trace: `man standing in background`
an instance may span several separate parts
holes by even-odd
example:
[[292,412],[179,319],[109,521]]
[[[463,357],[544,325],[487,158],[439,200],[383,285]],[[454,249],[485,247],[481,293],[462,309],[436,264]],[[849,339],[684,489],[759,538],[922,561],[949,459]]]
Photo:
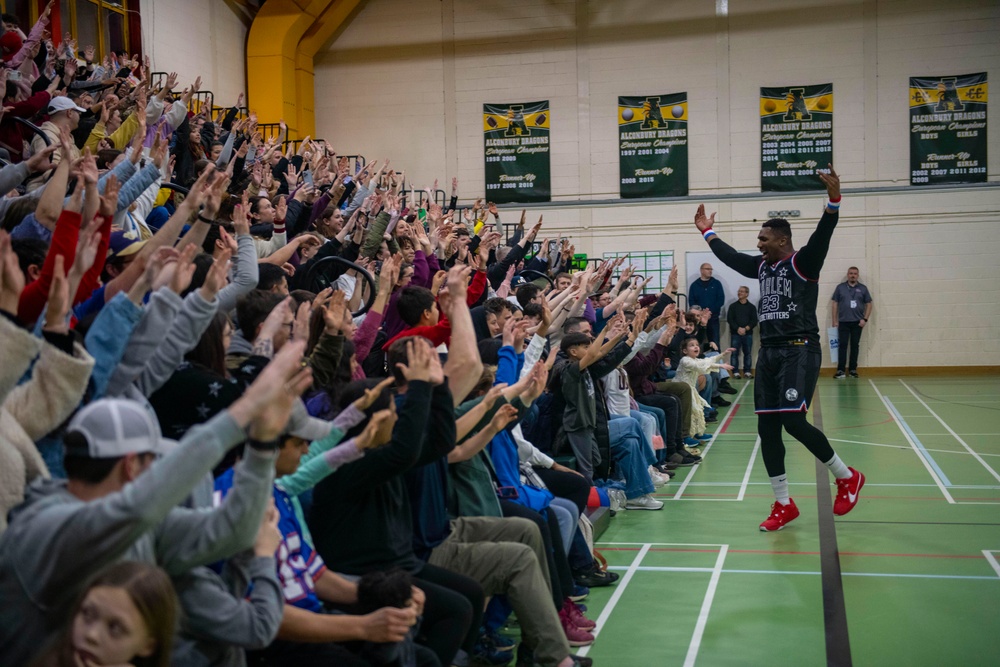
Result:
[[748,301],[749,291],[748,286],[739,286],[738,291],[738,301],[730,305],[727,312],[727,316],[731,337],[731,347],[736,349],[729,362],[734,366],[733,376],[737,379],[741,378],[740,366],[739,362],[741,354],[743,358],[742,373],[747,379],[752,379],[752,360],[753,330],[757,325],[757,307]]
[[851,377],[858,378],[857,371],[860,339],[863,329],[868,323],[873,307],[873,300],[867,287],[859,282],[859,271],[857,267],[849,267],[847,274],[847,281],[838,285],[832,296],[832,325],[838,328],[839,345],[838,366],[834,379],[843,379],[845,375],[845,364],[849,347],[850,358],[847,368]]
[[688,299],[690,305],[695,305],[710,311],[711,316],[706,326],[709,340],[715,344],[717,349],[722,349],[720,345],[720,316],[725,300],[724,288],[721,282],[713,277],[713,268],[711,264],[705,263],[700,266],[701,278],[693,282],[689,288]]

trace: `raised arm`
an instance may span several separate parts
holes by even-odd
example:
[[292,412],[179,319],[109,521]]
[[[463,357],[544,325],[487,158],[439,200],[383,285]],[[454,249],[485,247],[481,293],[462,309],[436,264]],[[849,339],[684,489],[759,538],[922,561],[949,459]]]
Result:
[[742,275],[749,278],[757,278],[761,257],[740,253],[720,239],[713,229],[716,213],[706,216],[704,204],[698,207],[695,217],[695,225],[702,234],[714,254],[725,264]]

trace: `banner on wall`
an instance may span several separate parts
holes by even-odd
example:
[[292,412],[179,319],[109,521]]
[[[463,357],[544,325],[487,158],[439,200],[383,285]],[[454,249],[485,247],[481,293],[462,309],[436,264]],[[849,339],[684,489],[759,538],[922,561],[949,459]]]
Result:
[[686,93],[618,98],[619,149],[620,167],[620,197],[625,198],[683,196],[688,194],[688,106]]
[[541,202],[551,200],[550,141],[550,110],[548,101],[497,105],[484,103],[483,110],[485,153],[485,188],[487,200],[500,203]]
[[910,184],[917,185],[987,182],[987,73],[934,77],[911,77],[909,87],[910,129]]
[[816,169],[825,169],[833,160],[833,115],[834,101],[832,83],[808,86],[793,86],[778,88],[761,88],[760,97],[761,141],[761,191],[825,190],[824,186],[816,173]]

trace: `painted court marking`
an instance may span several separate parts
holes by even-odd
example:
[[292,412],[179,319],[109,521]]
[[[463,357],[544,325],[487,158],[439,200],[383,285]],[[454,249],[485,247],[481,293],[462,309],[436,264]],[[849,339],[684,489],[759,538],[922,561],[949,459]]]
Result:
[[901,418],[885,397],[879,390],[873,381],[869,379],[871,386],[889,412],[897,426],[915,453],[921,461],[934,481],[937,485],[949,504],[957,504],[955,500],[947,489],[945,484],[935,471],[936,463],[932,466],[916,444],[917,439],[908,426],[904,426]]
[[[750,384],[745,382],[732,402],[733,406],[730,410],[725,420],[716,431],[702,451],[702,457],[704,457],[720,435],[724,432],[734,417],[736,412],[735,408],[739,403],[741,396]],[[690,472],[682,483],[671,500],[679,500],[696,473],[701,464],[692,467]],[[734,501],[737,499],[724,499],[730,501]]]
[[998,578],[1000,578],[1000,563],[997,559],[993,554],[996,553],[1000,553],[1000,551],[983,550],[982,553],[996,573]]
[[1000,482],[1000,474],[986,463],[987,462],[977,453],[926,403],[907,383],[900,379],[899,381],[942,426],[983,466],[996,479]]
[[728,550],[728,545],[723,545],[718,554],[698,618],[695,629],[690,642],[688,652],[684,663],[684,667],[692,667],[695,663],[709,615]]
[[[843,439],[827,438],[832,442],[881,447],[904,450],[908,448],[902,445],[898,445]],[[948,454],[969,455],[970,452],[951,450],[946,450],[931,448],[924,448],[929,452]],[[1000,457],[1000,454],[978,453],[979,456],[987,456]],[[938,436],[942,434],[918,434],[913,435]],[[977,455],[975,451],[970,454]],[[894,404],[899,402],[897,400]]]
[[760,438],[758,437],[753,448],[738,495],[736,499],[738,501],[743,501],[744,499],[754,463],[761,444]]
[[[992,559],[991,563],[998,572],[996,576],[925,574],[862,572],[841,572],[841,576],[897,578],[939,579],[948,580],[973,580],[1000,581],[1000,564],[988,551],[983,550],[988,559]],[[754,569],[735,569],[723,568],[720,573],[731,574],[788,575],[802,575],[821,576],[821,571],[758,570]],[[715,572],[715,568],[652,566],[643,566],[636,569],[639,571],[646,572],[708,573]],[[626,570],[630,566],[609,566],[609,570]]]
[[[645,543],[642,547],[629,567],[621,582],[617,584],[616,589],[596,621],[596,626],[591,632],[595,639],[600,633],[638,568],[642,560],[653,545],[649,543]],[[590,648],[593,644],[580,649],[576,655],[584,656],[588,653]]]

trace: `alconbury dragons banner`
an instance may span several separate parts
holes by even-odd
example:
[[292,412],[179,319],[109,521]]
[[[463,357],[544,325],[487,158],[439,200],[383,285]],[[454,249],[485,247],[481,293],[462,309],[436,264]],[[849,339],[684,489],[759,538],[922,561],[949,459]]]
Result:
[[911,77],[909,87],[910,129],[910,185],[970,183],[987,181],[987,73],[934,77]]
[[816,169],[826,169],[833,160],[833,112],[834,104],[832,84],[793,86],[778,88],[761,88],[760,97],[761,141],[761,191],[776,191],[821,190],[825,188],[816,173]]
[[688,194],[688,110],[686,93],[618,98],[619,153],[620,161],[620,197],[625,198],[672,196],[684,196]]
[[550,141],[550,113],[548,101],[498,105],[484,104],[483,110],[485,153],[485,189],[487,200],[498,203],[538,202],[551,200]]

